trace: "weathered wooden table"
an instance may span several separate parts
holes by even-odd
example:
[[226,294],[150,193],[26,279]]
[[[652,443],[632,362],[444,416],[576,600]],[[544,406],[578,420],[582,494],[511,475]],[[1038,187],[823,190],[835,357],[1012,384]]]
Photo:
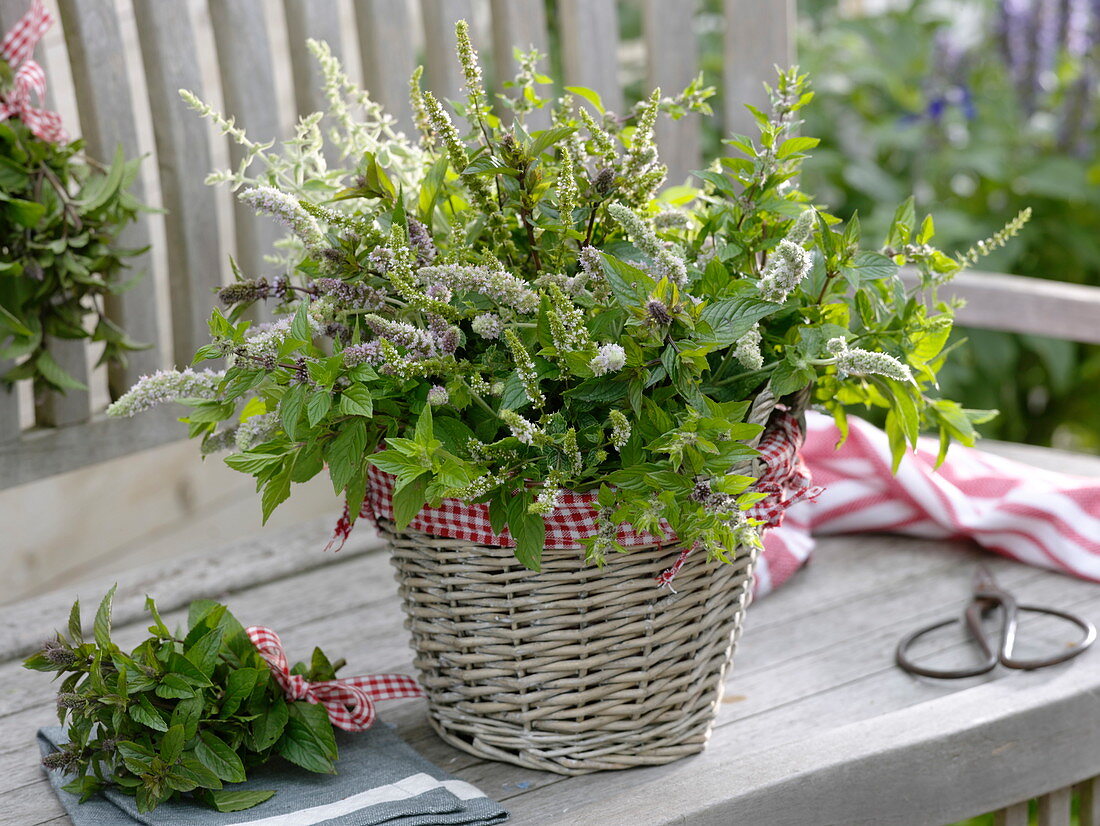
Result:
[[[443,744],[428,728],[421,700],[384,704],[383,714],[413,746],[441,766],[506,804],[515,824],[875,824],[942,824],[1041,795],[1044,823],[1068,823],[1068,787],[1100,774],[1100,649],[1056,668],[1030,673],[1001,671],[957,683],[916,680],[893,667],[893,649],[902,633],[963,607],[975,561],[987,560],[1001,582],[1027,601],[1063,606],[1100,621],[1100,587],[980,554],[965,544],[871,536],[822,540],[813,562],[790,583],[753,606],[708,751],[669,766],[568,778],[480,760]],[[181,606],[197,596],[225,599],[239,618],[278,629],[292,658],[305,658],[314,644],[349,660],[349,672],[411,670],[411,659],[386,555],[365,531],[339,555],[320,554],[317,541],[329,526],[316,522],[286,535],[277,547],[257,543],[120,577],[115,622],[124,645],[144,634],[143,595],[153,593],[164,606]],[[18,658],[65,621],[73,593],[65,591],[0,609],[0,823],[28,826],[69,823],[45,782],[33,740],[35,728],[53,720],[52,686],[43,675],[22,671]],[[1036,464],[1100,475],[1100,460],[1035,449],[1000,447]],[[1100,823],[1092,781],[1084,784],[1084,825]],[[966,654],[961,632],[948,633],[938,645],[943,656]],[[1023,629],[1050,645],[1065,639],[1049,627],[1037,625]],[[78,589],[85,603],[93,604],[110,583],[103,580]],[[1004,824],[1026,823],[1017,805],[999,815]]]

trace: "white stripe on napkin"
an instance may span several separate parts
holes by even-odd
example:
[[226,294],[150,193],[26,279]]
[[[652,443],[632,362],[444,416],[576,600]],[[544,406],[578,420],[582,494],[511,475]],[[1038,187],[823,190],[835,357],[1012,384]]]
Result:
[[391,784],[370,789],[331,803],[257,820],[239,821],[226,826],[308,826],[353,813],[370,806],[412,798],[438,788],[446,789],[462,801],[483,797],[483,793],[471,784],[457,780],[439,781],[425,773],[416,773]]

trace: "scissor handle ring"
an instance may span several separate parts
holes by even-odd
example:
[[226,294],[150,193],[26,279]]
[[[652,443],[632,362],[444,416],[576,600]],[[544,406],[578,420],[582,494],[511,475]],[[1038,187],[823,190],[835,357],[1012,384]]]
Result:
[[1044,659],[1027,660],[1017,659],[1012,656],[1015,639],[1008,639],[1001,652],[1000,662],[1008,668],[1023,670],[1032,670],[1062,663],[1079,655],[1089,648],[1096,639],[1097,629],[1093,623],[1077,615],[1061,610],[1043,606],[1027,605],[1017,605],[1017,610],[1054,616],[1064,620],[1078,627],[1084,633],[1081,640],[1061,653]]
[[938,679],[960,679],[985,674],[993,670],[999,661],[997,655],[991,652],[987,652],[988,656],[982,664],[971,669],[959,669],[955,670],[937,669],[919,665],[908,657],[907,651],[917,639],[927,634],[957,623],[962,623],[961,618],[952,618],[933,625],[914,631],[902,639],[898,644],[896,651],[896,662],[899,667],[908,672],[916,675]]

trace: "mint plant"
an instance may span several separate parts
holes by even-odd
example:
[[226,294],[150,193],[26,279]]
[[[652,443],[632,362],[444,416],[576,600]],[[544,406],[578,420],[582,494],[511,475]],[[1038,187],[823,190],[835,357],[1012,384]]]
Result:
[[[917,220],[911,200],[898,209],[884,244],[864,247],[858,219],[842,225],[797,188],[797,174],[815,139],[797,134],[801,110],[813,97],[797,70],[780,73],[770,112],[755,111],[760,135],[726,140],[731,153],[697,174],[699,187],[667,189],[653,134],[657,118],[706,109],[710,91],[696,82],[674,98],[656,90],[625,114],[608,112],[596,91],[575,87],[553,102],[541,94],[536,54],[524,57],[513,97],[490,103],[464,22],[456,29],[467,97],[447,107],[412,76],[411,95],[420,135],[415,140],[393,133],[384,114],[351,87],[324,46],[313,44],[327,77],[334,140],[348,167],[336,172],[320,163],[320,115],[307,118],[281,156],[248,138],[198,100],[192,103],[250,149],[259,174],[244,168],[217,177],[243,189],[243,200],[287,226],[283,273],[272,281],[239,275],[211,316],[212,342],[197,353],[195,363],[224,358],[225,368],[163,373],[141,381],[109,411],[127,416],[170,398],[187,406],[185,421],[206,452],[229,448],[228,465],[256,477],[265,519],[297,484],[325,472],[356,518],[371,465],[395,477],[394,511],[399,530],[426,504],[448,498],[487,503],[494,530],[510,529],[520,562],[539,570],[546,522],[565,491],[599,491],[598,532],[585,541],[590,562],[620,551],[615,528],[623,522],[728,560],[737,547],[760,542],[745,510],[760,498],[752,477],[730,471],[757,454],[748,443],[762,428],[744,420],[754,400],[766,392],[787,400],[810,392],[843,423],[847,406],[885,407],[896,460],[924,425],[938,430],[943,441],[974,441],[973,423],[986,415],[936,397],[935,382],[953,312],[932,294],[964,264],[932,248],[933,220]],[[273,303],[277,321],[256,326],[243,311],[258,300]],[[525,115],[548,105],[551,127],[529,132]],[[899,275],[903,265],[917,269],[920,285],[907,289]],[[352,115],[354,106],[365,111],[362,130]]]
[[[243,628],[224,605],[204,600],[191,603],[186,631],[171,632],[150,597],[145,603],[152,620],[148,638],[126,653],[111,640],[112,588],[102,601],[94,619],[93,639],[84,639],[79,603],[74,603],[66,630],[25,661],[27,669],[56,673],[62,680],[57,698],[58,716],[71,742],[44,758],[45,766],[75,775],[64,788],[85,800],[106,786],[135,797],[139,811],[151,811],[166,800],[184,795],[220,811],[236,811],[254,806],[273,796],[274,791],[236,790],[226,785],[244,781],[249,770],[279,756],[311,772],[334,773],[338,754],[331,723],[324,705],[288,700]],[[314,649],[311,665],[297,664],[291,671],[311,681],[331,680],[342,663],[331,664],[320,649]]]
[[138,172],[140,159],[128,160],[119,152],[108,166],[84,155],[82,140],[60,145],[38,139],[18,118],[0,122],[0,358],[20,361],[0,376],[3,384],[31,378],[37,391],[85,389],[82,383],[63,369],[50,351],[49,339],[89,339],[103,345],[99,363],[125,364],[127,353],[148,346],[133,340],[104,311],[104,300],[127,290],[137,279],[127,272],[128,260],[144,250],[126,248],[119,243],[120,232],[144,209],[129,190]]

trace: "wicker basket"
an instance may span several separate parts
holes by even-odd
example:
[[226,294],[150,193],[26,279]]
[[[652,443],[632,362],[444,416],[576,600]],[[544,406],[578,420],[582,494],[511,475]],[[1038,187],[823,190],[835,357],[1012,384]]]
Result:
[[432,726],[444,740],[474,755],[568,775],[665,763],[703,750],[708,738],[750,590],[755,551],[741,553],[733,564],[692,562],[677,575],[675,595],[657,589],[654,579],[676,559],[677,551],[669,546],[639,549],[613,559],[602,570],[586,566],[577,551],[545,550],[541,573],[535,575],[517,563],[511,549],[433,537],[419,532],[396,532],[385,522],[381,530],[389,538],[422,685],[427,691]]
[[[544,550],[541,572],[535,575],[517,562],[511,549],[434,536],[415,530],[398,531],[384,518],[378,528],[389,541],[421,681],[427,693],[432,727],[446,742],[478,756],[567,775],[666,763],[701,751],[708,740],[751,588],[756,549],[740,549],[732,565],[693,558],[677,575],[674,594],[656,587],[655,578],[675,561],[680,549],[671,545],[642,547],[610,559],[604,568],[584,565],[582,550]],[[774,402],[761,399],[749,419],[766,422]]]

